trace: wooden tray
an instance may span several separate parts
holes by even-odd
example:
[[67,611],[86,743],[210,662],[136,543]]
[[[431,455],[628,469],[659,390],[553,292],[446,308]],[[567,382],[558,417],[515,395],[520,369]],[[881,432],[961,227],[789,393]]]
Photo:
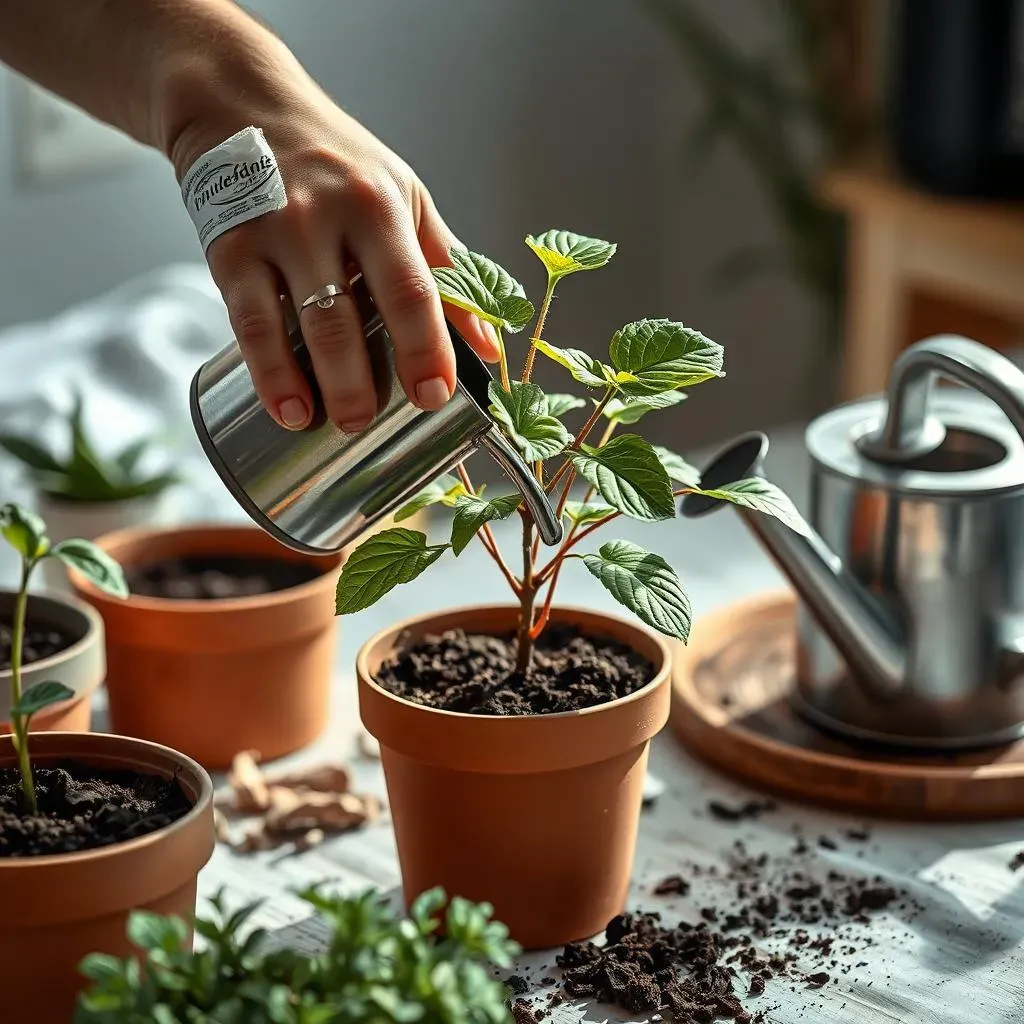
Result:
[[923,755],[857,746],[819,730],[794,712],[788,699],[795,682],[796,642],[796,601],[791,594],[773,594],[743,601],[694,623],[690,646],[675,645],[671,726],[686,747],[702,759],[756,787],[794,799],[831,807],[907,819],[986,819],[1024,816],[1024,742],[962,754]]

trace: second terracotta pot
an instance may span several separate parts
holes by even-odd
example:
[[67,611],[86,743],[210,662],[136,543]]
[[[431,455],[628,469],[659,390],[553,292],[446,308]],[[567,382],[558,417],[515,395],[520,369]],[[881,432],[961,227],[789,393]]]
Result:
[[472,633],[509,634],[514,628],[516,608],[480,606],[406,620],[368,642],[359,653],[357,663],[361,715],[367,730],[379,740],[407,902],[434,885],[474,901],[489,901],[514,938],[527,949],[550,948],[597,934],[625,906],[634,855],[650,739],[666,724],[669,711],[669,649],[664,641],[641,627],[599,613],[565,608],[552,612],[552,624],[572,624],[588,635],[609,637],[628,645],[654,663],[651,682],[631,696],[577,712],[521,717],[480,716],[436,710],[408,702],[382,689],[373,680],[380,665],[410,640],[458,627]]
[[338,626],[334,611],[334,592],[342,555],[308,556],[287,549],[255,526],[192,525],[176,528],[130,529],[98,537],[97,544],[125,567],[193,556],[255,557],[311,564],[321,571],[312,581],[269,594],[219,600],[181,600],[136,596],[121,600],[105,595],[72,569],[68,574],[76,593],[98,609],[104,620],[107,645],[107,683],[112,731],[161,743],[188,754],[210,770],[226,769],[239,750],[256,749],[266,761],[290,753],[312,742],[326,726]]

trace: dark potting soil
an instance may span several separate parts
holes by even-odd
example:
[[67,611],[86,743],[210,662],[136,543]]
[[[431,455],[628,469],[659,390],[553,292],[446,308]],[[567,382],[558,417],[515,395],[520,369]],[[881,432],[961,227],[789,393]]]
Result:
[[216,600],[261,595],[283,590],[312,581],[320,574],[313,565],[266,558],[222,557],[201,557],[197,556],[128,567],[125,572],[130,592],[135,595],[178,600]]
[[1024,849],[1014,855],[1009,862],[1008,866],[1010,870],[1015,872],[1024,867]]
[[[22,664],[26,665],[52,656],[71,646],[76,638],[67,636],[51,627],[39,629],[32,628],[31,623],[27,623],[22,647]],[[0,625],[0,671],[9,670],[11,666],[12,624],[3,621]]]
[[515,638],[472,634],[457,629],[400,646],[400,653],[378,669],[377,683],[388,691],[411,702],[453,712],[507,716],[547,714],[578,710],[608,702],[640,690],[653,678],[653,664],[630,648],[609,639],[584,636],[573,628],[549,628],[537,642],[530,671],[525,679],[515,671]]
[[192,807],[177,781],[127,770],[100,770],[67,762],[55,767],[37,768],[34,773],[36,795],[39,813],[30,817],[22,814],[21,776],[15,768],[0,768],[0,858],[48,855],[95,849],[149,834],[184,816]]

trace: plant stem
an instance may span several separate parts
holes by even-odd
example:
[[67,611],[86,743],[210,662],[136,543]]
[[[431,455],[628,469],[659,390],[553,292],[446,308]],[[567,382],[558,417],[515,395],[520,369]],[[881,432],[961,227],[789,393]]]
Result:
[[501,382],[503,389],[507,392],[511,392],[506,351],[501,328],[495,325],[495,331],[499,349]]
[[[20,704],[22,696],[21,669],[28,597],[28,585],[34,562],[26,558],[22,564],[21,583],[15,602],[12,626],[11,655],[11,686],[12,708]],[[24,799],[27,813],[33,815],[38,812],[28,748],[28,718],[12,715],[11,727],[13,740],[16,745]]]
[[549,275],[547,283],[545,295],[533,334],[530,340],[530,345],[521,379],[525,382],[529,381],[531,375],[536,353],[536,342],[542,339],[542,334],[557,281]]
[[[475,534],[504,575],[514,593],[518,596],[521,590],[519,582],[509,568],[502,555],[489,525],[485,523]],[[468,474],[463,465],[459,464],[458,471],[463,484],[470,493],[475,494],[474,488]]]
[[[588,435],[602,414],[604,409],[615,393],[616,389],[610,387],[595,407],[591,415],[578,434],[571,445],[565,450],[569,452],[578,451]],[[567,458],[548,482],[546,489],[547,493],[551,493],[557,483],[571,465],[571,461]]]
[[523,676],[527,675],[531,664],[534,638],[532,632],[534,603],[537,589],[533,577],[533,561],[531,553],[533,523],[525,511],[522,515],[523,523],[522,541],[523,571],[520,594],[520,607],[517,640],[517,652],[516,671]]

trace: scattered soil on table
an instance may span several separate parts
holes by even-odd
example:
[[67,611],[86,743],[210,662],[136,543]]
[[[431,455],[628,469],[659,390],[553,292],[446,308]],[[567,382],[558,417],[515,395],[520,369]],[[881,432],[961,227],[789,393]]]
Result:
[[[774,1007],[765,1003],[774,985],[785,984],[793,991],[822,989],[868,965],[857,954],[874,943],[870,928],[875,912],[891,909],[908,921],[918,909],[908,896],[880,878],[844,874],[819,860],[806,861],[807,848],[776,856],[750,853],[742,840],[735,841],[721,865],[684,864],[680,873],[667,876],[653,887],[653,893],[667,900],[685,896],[702,886],[715,895],[715,905],[697,909],[701,919],[670,925],[660,913],[624,914],[609,923],[603,945],[587,942],[569,944],[558,958],[565,994],[553,993],[541,1001],[547,1011],[568,997],[614,1004],[631,1015],[657,1015],[670,1024],[710,1024],[721,1019],[751,1024],[764,1021]],[[551,985],[551,979],[544,977],[539,984]],[[516,1016],[517,1024],[529,1018]]]
[[[34,628],[29,621],[26,627],[23,643],[22,658],[22,666],[53,656],[69,647],[79,638],[67,636],[52,627]],[[11,668],[12,626],[11,622],[0,622],[0,671],[7,671]]]
[[481,635],[455,630],[400,645],[400,653],[379,668],[376,681],[386,690],[411,702],[450,711],[484,715],[516,716],[567,712],[602,704],[638,691],[651,681],[655,670],[649,661],[625,645],[608,639],[583,636],[573,627],[548,628],[536,644],[531,670],[525,679],[515,672],[515,638]]
[[22,816],[21,776],[15,768],[0,768],[0,858],[58,854],[99,848],[154,832],[183,817],[192,807],[177,781],[127,770],[101,770],[68,762],[55,767],[37,768],[34,775],[39,814],[30,817]]
[[218,600],[263,595],[287,589],[316,579],[320,574],[314,566],[302,563],[271,559],[222,556],[204,557],[196,556],[127,567],[124,574],[132,595],[179,600]]
[[1009,869],[1015,872],[1024,867],[1024,850],[1021,850],[1011,859],[1008,865]]
[[713,817],[721,821],[736,822],[748,820],[755,820],[763,814],[776,810],[776,804],[769,800],[750,800],[736,807],[731,807],[718,801],[712,800],[707,805],[707,811]]

